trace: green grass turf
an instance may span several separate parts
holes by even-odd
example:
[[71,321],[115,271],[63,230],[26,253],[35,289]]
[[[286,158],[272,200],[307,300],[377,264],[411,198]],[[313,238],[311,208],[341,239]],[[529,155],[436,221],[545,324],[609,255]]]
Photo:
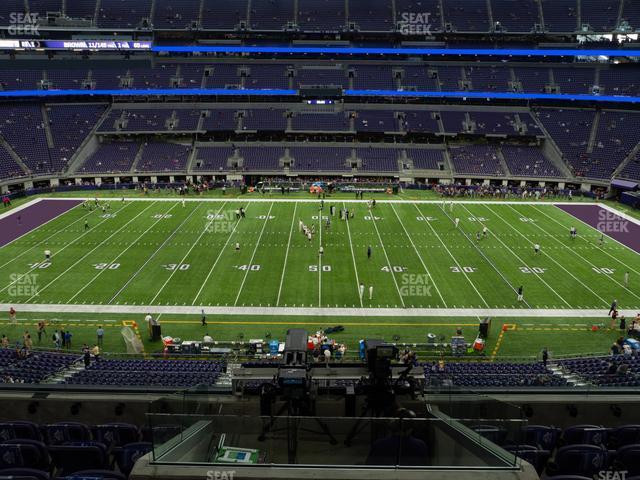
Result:
[[[385,203],[382,196],[373,212],[368,211],[365,203],[346,205],[355,211],[355,218],[347,223],[334,216],[329,229],[318,217],[329,215],[329,206],[344,207],[340,199],[327,200],[322,213],[317,202],[248,202],[229,195],[226,202],[187,202],[185,208],[177,201],[138,202],[113,200],[106,219],[101,211],[76,208],[0,250],[0,303],[19,305],[25,303],[120,305],[157,305],[342,307],[521,308],[525,319],[529,308],[602,309],[604,319],[612,298],[617,298],[622,309],[640,309],[640,292],[634,287],[640,280],[639,255],[609,239],[601,249],[598,245],[600,234],[551,205],[508,205],[492,202],[454,205],[453,212],[439,204]],[[585,331],[507,331],[498,355],[535,355],[543,343],[560,353],[606,352],[615,332],[604,339]],[[353,345],[361,337],[400,335],[401,341],[423,342],[428,329],[423,326],[392,325],[400,323],[433,323],[436,319],[373,317],[367,320],[373,325],[350,327],[344,335]],[[216,330],[226,340],[264,336],[266,326],[226,324]],[[316,234],[310,243],[298,231],[298,219],[316,226]],[[316,319],[318,327],[358,321],[358,317]],[[176,331],[168,334],[188,338],[191,334],[189,323],[177,323]],[[278,318],[281,338],[287,327],[306,317]],[[357,283],[375,286],[372,301],[366,292],[361,304]],[[245,205],[247,218],[237,222],[233,211]],[[48,247],[54,255],[51,265],[43,265],[43,252]],[[521,284],[524,288],[526,302],[517,303],[515,290]],[[451,335],[453,326],[434,326],[434,333]],[[490,236],[477,242],[475,234],[486,224]],[[631,289],[621,285],[624,270],[631,272]],[[567,229],[577,225],[580,238],[571,241]],[[573,323],[538,318],[530,324]],[[119,336],[108,349],[122,350],[124,345]],[[540,243],[543,254],[535,256],[531,245]],[[368,244],[374,249],[371,260],[365,256]],[[460,228],[454,228],[452,217],[460,217]],[[321,242],[325,251],[321,259],[317,252]],[[591,326],[592,320],[572,321]],[[84,231],[84,219],[88,219],[90,230]],[[475,318],[466,318],[461,323],[474,323]],[[242,246],[237,253],[234,246],[237,241]],[[196,327],[193,334],[203,333]]]
[[[346,328],[343,332],[330,335],[337,341],[346,344],[350,355],[356,355],[358,340],[362,338],[380,338],[386,341],[420,345],[416,348],[422,358],[436,356],[440,353],[425,346],[427,332],[448,338],[460,327],[469,342],[474,339],[477,331],[475,318],[456,319],[449,317],[425,318],[389,317],[379,318],[351,317],[325,318],[320,317],[224,316],[207,315],[208,326],[201,326],[200,316],[171,314],[160,317],[164,335],[190,340],[200,340],[206,332],[221,343],[246,342],[250,339],[277,339],[283,342],[288,328],[303,328],[311,332],[340,324]],[[588,320],[577,318],[523,318],[493,318],[484,354],[472,354],[469,358],[487,358],[497,360],[521,360],[538,358],[543,347],[548,347],[552,357],[605,354],[612,343],[621,333],[617,330],[610,330],[606,322],[603,326],[599,320]],[[150,342],[143,319],[130,314],[96,314],[92,315],[56,313],[18,313],[18,324],[0,321],[0,334],[5,334],[13,341],[20,340],[26,330],[32,334],[36,347],[53,348],[52,329],[70,330],[73,335],[72,350],[79,350],[84,343],[91,345],[96,342],[95,332],[99,324],[105,328],[104,352],[124,352],[124,343],[120,332],[123,326],[136,322],[147,354],[161,352],[160,342]],[[42,343],[38,345],[36,333],[39,319],[48,322],[47,335],[43,336]],[[510,327],[504,332],[498,348],[496,348],[504,323]],[[592,325],[603,327],[592,332]]]
[[[379,202],[373,213],[364,204],[335,203],[338,208],[346,205],[355,210],[355,218],[347,223],[334,217],[329,229],[320,217],[317,203],[231,202],[187,202],[185,208],[178,202],[113,202],[106,219],[100,210],[90,212],[79,207],[0,250],[1,303],[56,303],[69,304],[248,306],[361,307],[357,283],[375,286],[372,301],[366,292],[361,304],[366,307],[606,308],[614,297],[622,308],[640,309],[640,293],[621,284],[624,270],[630,271],[632,283],[640,277],[639,255],[611,240],[601,249],[598,245],[599,234],[551,205],[456,204],[452,212],[438,204],[396,204]],[[37,275],[38,296],[22,295],[13,280],[27,273]],[[317,227],[311,243],[298,230],[298,220]],[[248,216],[237,223],[233,211],[244,204]],[[526,302],[517,303],[514,288],[524,286]],[[51,265],[43,264],[43,249],[50,248],[54,256]],[[474,236],[486,224],[491,234],[478,242]],[[569,240],[568,228],[578,224],[579,239]],[[540,256],[533,253],[534,242],[543,246]],[[460,228],[453,227],[452,216],[460,217]],[[369,244],[374,254],[369,261],[366,254]],[[317,254],[321,243],[325,249],[322,258]],[[321,216],[330,214],[328,201]],[[84,231],[84,219],[88,220],[91,229]]]

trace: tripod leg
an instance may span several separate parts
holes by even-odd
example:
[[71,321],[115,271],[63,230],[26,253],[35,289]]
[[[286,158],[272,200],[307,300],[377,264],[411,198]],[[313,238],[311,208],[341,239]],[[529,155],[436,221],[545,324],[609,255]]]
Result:
[[335,445],[338,443],[337,441],[330,431],[328,425],[324,422],[318,419],[314,419],[318,424],[322,430],[324,434],[328,436],[331,445]]
[[344,442],[345,446],[350,446],[352,441],[362,430],[361,425],[365,416],[366,416],[369,411],[369,407],[365,407],[362,413],[354,425],[349,432],[347,437]]
[[272,415],[268,422],[263,426],[261,433],[258,438],[259,441],[264,441],[268,432],[270,432],[278,417],[282,416],[282,414],[288,409],[288,405],[286,402],[278,411],[275,416]]

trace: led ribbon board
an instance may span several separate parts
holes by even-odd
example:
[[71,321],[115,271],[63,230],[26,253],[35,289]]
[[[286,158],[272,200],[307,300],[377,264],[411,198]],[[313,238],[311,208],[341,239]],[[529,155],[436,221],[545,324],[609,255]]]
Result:
[[436,55],[447,56],[454,55],[477,56],[523,56],[546,57],[575,56],[640,57],[640,50],[610,49],[593,50],[585,49],[487,49],[449,48],[375,48],[353,47],[310,47],[302,46],[298,47],[280,46],[238,46],[220,45],[218,46],[153,46],[151,50],[155,52],[196,53],[233,53],[304,54],[360,55]]
[[152,51],[152,42],[148,41],[132,41],[110,40],[0,40],[0,49],[11,50],[83,50],[106,51]]
[[[552,100],[627,103],[640,103],[640,97],[634,96],[625,96],[578,94],[553,94],[535,93],[459,92],[372,90],[344,90],[343,96],[358,96],[432,98],[480,99],[493,100],[505,99],[510,100]],[[117,96],[146,96],[153,95],[176,96],[188,95],[201,96],[298,96],[298,90],[280,89],[250,90],[230,89],[149,89],[143,90],[121,89],[95,90],[73,89],[71,90],[30,90],[0,91],[0,97],[33,97],[76,96],[94,96],[98,95]]]

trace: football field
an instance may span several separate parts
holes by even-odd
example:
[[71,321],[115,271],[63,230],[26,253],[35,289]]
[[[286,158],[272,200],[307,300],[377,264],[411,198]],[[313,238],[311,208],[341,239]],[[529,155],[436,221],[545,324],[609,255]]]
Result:
[[[106,200],[91,210],[81,204],[0,248],[0,305],[51,305],[52,311],[63,306],[110,307],[125,314],[133,306],[164,313],[225,307],[229,311],[277,314],[316,312],[340,308],[344,315],[362,308],[411,312],[429,309],[441,316],[464,309],[483,311],[519,309],[524,315],[543,310],[593,310],[603,317],[615,298],[622,310],[640,311],[640,257],[635,251],[549,203],[500,202],[380,201],[371,209],[366,201],[325,199],[323,206],[319,200],[243,199],[207,200],[187,199]],[[300,222],[315,231],[309,240],[300,229]],[[341,220],[341,208],[353,213],[353,219]],[[570,238],[569,228],[577,227],[577,239]],[[521,302],[516,299],[520,285],[525,296]],[[44,251],[51,250],[51,260],[45,260]],[[534,244],[540,244],[540,253],[534,253]],[[242,206],[246,217],[236,216]]]

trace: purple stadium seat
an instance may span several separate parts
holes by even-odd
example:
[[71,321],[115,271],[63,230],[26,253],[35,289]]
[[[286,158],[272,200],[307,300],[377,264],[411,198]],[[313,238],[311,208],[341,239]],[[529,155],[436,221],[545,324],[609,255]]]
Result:
[[126,423],[109,423],[95,426],[93,430],[94,432],[94,438],[98,441],[103,443],[108,447],[119,447],[140,441],[140,432],[137,426]]
[[0,468],[12,468],[27,467],[45,471],[49,471],[50,461],[46,446],[41,442],[34,440],[22,439],[24,440],[9,440],[0,444]]
[[29,421],[14,421],[10,422],[6,422],[0,423],[0,442],[16,439],[28,439],[41,441],[42,437],[38,425]]
[[93,469],[102,469],[108,467],[108,460],[107,449],[105,445],[98,442],[87,441],[85,442],[69,442],[62,445],[54,445],[49,447],[49,451],[52,461],[56,467],[61,470],[62,475],[72,474],[79,471]]
[[93,469],[87,470],[77,471],[71,474],[64,477],[65,480],[126,480],[127,476],[121,473],[110,470],[98,470]]
[[31,468],[12,468],[0,470],[0,478],[6,479],[17,480],[49,480],[50,478],[49,473],[37,469]]
[[115,451],[114,454],[119,470],[127,476],[131,471],[135,463],[138,459],[151,451],[153,447],[152,442],[137,442],[135,443],[127,444]]
[[48,445],[58,445],[70,442],[80,442],[89,441],[91,438],[91,431],[87,425],[79,422],[59,422],[52,424],[46,425],[43,427],[45,439]]
[[561,475],[582,475],[588,477],[592,477],[602,470],[606,470],[609,465],[609,455],[607,450],[594,445],[571,445],[560,448],[553,459],[553,463],[547,466],[547,472],[550,476]]

